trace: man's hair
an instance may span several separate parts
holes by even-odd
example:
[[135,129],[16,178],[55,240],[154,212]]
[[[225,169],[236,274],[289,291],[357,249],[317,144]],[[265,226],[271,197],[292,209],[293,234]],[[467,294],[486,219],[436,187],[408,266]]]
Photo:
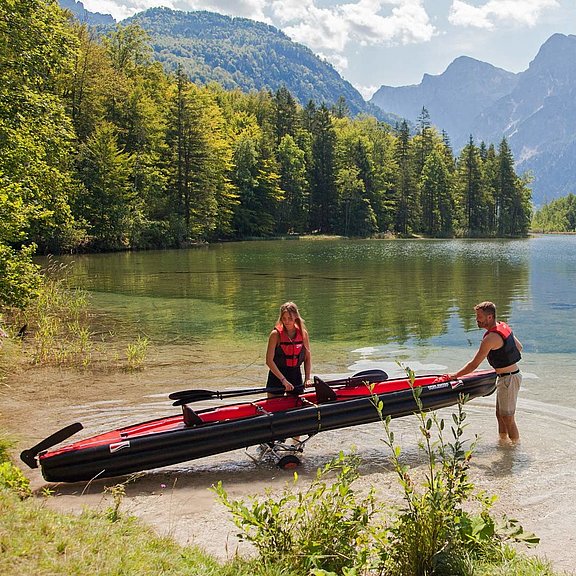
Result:
[[494,303],[490,301],[485,301],[478,304],[474,307],[475,312],[476,311],[480,310],[486,314],[490,314],[494,316],[495,319],[496,317],[496,307]]

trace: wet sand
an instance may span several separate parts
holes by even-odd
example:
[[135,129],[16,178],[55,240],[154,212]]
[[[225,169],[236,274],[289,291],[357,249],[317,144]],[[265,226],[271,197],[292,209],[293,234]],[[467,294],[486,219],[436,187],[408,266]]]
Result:
[[[95,365],[88,369],[32,368],[21,371],[0,383],[0,415],[5,429],[18,438],[18,450],[29,447],[65,425],[80,420],[86,429],[78,434],[87,436],[118,426],[173,413],[179,409],[171,406],[166,394],[179,389],[251,386],[263,381],[265,373],[259,359],[261,351],[256,345],[243,355],[243,363],[233,364],[234,351],[223,346],[175,345],[152,348],[142,371],[131,373],[105,365]],[[493,509],[493,516],[503,514],[518,519],[526,530],[535,532],[541,539],[540,545],[528,553],[548,558],[558,570],[572,571],[576,565],[576,490],[572,461],[576,446],[576,411],[567,409],[560,417],[557,411],[537,402],[521,399],[517,414],[523,442],[516,448],[498,446],[493,406],[494,397],[475,400],[468,408],[468,439],[477,433],[482,437],[472,462],[471,477],[477,488],[500,496]],[[182,544],[196,544],[220,558],[230,557],[237,552],[250,553],[249,545],[238,543],[235,528],[227,511],[218,501],[210,488],[220,480],[233,498],[262,494],[268,489],[279,491],[292,481],[292,474],[278,469],[272,462],[254,463],[241,450],[139,475],[126,484],[126,496],[120,510],[135,515],[154,527],[160,534],[170,536]],[[380,425],[374,424],[319,434],[308,443],[299,475],[302,485],[312,479],[317,469],[342,450],[355,449],[362,459],[358,489],[363,491],[372,485],[385,505],[401,502],[401,490],[388,463]],[[29,470],[22,465],[39,495],[46,485],[55,492],[46,504],[62,511],[78,512],[87,506],[105,510],[112,503],[104,488],[127,479],[101,480],[88,483],[47,485],[37,470]],[[418,471],[426,464],[418,448],[417,420],[413,418],[403,418],[392,423],[406,462]],[[315,373],[331,374],[347,362],[345,357],[317,363]],[[555,444],[543,440],[543,430],[554,430]],[[450,411],[443,410],[440,415],[450,419]]]

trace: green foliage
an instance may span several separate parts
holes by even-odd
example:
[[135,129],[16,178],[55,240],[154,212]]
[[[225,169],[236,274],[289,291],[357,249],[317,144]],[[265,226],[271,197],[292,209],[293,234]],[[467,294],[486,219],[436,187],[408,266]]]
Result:
[[124,498],[126,494],[125,485],[123,484],[117,484],[109,487],[105,487],[105,492],[111,494],[113,501],[113,505],[107,509],[105,514],[110,522],[117,522],[121,517],[120,508]]
[[35,250],[35,245],[25,246],[18,250],[2,244],[0,240],[0,305],[22,309],[26,307],[32,300],[38,296],[42,281],[39,273],[40,267],[31,260]]
[[126,353],[127,369],[130,371],[135,371],[141,369],[147,355],[150,344],[150,340],[146,337],[139,336],[135,343],[129,343],[126,349]]
[[30,482],[28,478],[24,476],[21,470],[10,462],[7,461],[0,463],[0,489],[4,488],[13,491],[21,498],[25,498],[31,496],[32,492],[30,486]]
[[[540,540],[532,534],[527,534],[517,522],[504,519],[499,526],[489,513],[495,498],[475,492],[468,473],[477,438],[468,447],[464,435],[466,415],[463,407],[468,398],[461,396],[456,413],[452,413],[451,441],[446,440],[446,423],[434,413],[428,415],[422,411],[421,388],[413,388],[413,394],[419,409],[417,413],[422,440],[420,446],[427,459],[427,467],[420,487],[415,476],[402,461],[400,448],[396,443],[389,416],[383,420],[385,435],[384,442],[390,450],[392,463],[403,491],[405,504],[397,518],[389,528],[389,534],[380,551],[384,573],[399,576],[416,576],[460,574],[473,574],[472,564],[479,559],[493,561],[502,557],[502,541],[509,540],[534,545]],[[384,411],[383,401],[375,399],[380,414]],[[414,374],[408,367],[407,372],[413,384]],[[474,511],[470,509],[474,502],[480,510]]]
[[576,195],[569,194],[565,197],[557,199],[545,205],[535,212],[532,222],[532,228],[534,231],[547,232],[576,232]]
[[[239,537],[253,543],[266,564],[276,563],[294,568],[300,573],[307,573],[314,568],[341,573],[346,567],[361,566],[366,563],[370,538],[368,525],[375,512],[375,504],[373,492],[362,498],[357,497],[351,485],[358,476],[358,457],[345,457],[342,453],[318,472],[316,478],[305,491],[296,491],[297,474],[295,474],[294,486],[286,488],[280,496],[270,494],[263,500],[253,499],[248,505],[242,500],[231,501],[221,483],[214,489],[221,501],[231,511],[235,523],[242,531]],[[337,477],[331,485],[327,482],[329,475],[337,472]]]
[[135,158],[120,148],[117,140],[116,129],[111,123],[103,122],[97,126],[87,142],[82,146],[78,160],[79,172],[86,191],[78,197],[78,208],[89,224],[89,246],[98,249],[119,249],[129,247],[133,228],[139,217],[140,209],[130,180]]
[[69,196],[75,190],[69,164],[73,134],[62,100],[62,94],[76,48],[76,40],[64,13],[53,0],[32,0],[25,2],[4,1],[0,5],[0,60],[3,64],[0,68],[0,173],[2,183],[0,197],[0,215],[8,218],[6,222],[11,238],[0,237],[0,244],[7,241],[20,243],[27,239],[44,249],[61,249],[70,247],[76,239],[75,223],[70,210]]
[[8,451],[13,447],[14,442],[2,434],[0,434],[0,491],[5,490],[11,491],[23,499],[32,495],[29,478],[25,477],[21,470],[15,466],[12,462]]

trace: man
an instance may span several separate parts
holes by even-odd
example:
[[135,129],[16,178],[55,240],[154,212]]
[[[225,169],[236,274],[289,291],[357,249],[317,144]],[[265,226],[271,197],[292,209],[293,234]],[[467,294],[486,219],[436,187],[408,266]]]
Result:
[[519,443],[519,433],[515,420],[515,412],[518,394],[522,379],[517,363],[521,358],[522,345],[507,324],[496,320],[496,307],[494,303],[486,301],[475,306],[477,326],[486,330],[479,348],[473,359],[455,373],[445,375],[445,379],[456,379],[477,369],[483,360],[487,359],[489,363],[495,370],[497,374],[497,383],[496,416],[498,423],[498,430],[501,441],[509,440],[514,444]]

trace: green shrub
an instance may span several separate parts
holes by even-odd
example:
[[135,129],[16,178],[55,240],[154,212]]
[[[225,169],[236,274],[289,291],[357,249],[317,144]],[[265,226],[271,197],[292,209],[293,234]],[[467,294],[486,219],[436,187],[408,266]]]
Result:
[[29,497],[32,494],[29,480],[24,475],[19,468],[12,463],[9,453],[10,448],[14,445],[13,441],[2,434],[0,437],[0,489],[13,491],[21,498]]
[[21,470],[10,462],[2,462],[0,465],[0,488],[10,490],[18,494],[19,498],[25,498],[31,496],[32,492],[31,491],[29,479],[25,477]]
[[[306,575],[313,568],[342,574],[343,569],[366,565],[370,539],[369,522],[375,512],[375,505],[373,491],[363,498],[358,498],[350,485],[357,479],[359,459],[354,456],[345,456],[341,454],[317,472],[317,476],[308,489],[295,492],[298,477],[295,473],[294,486],[285,488],[284,492],[278,497],[268,493],[264,500],[252,499],[248,505],[242,500],[230,501],[221,483],[214,489],[221,501],[232,513],[235,524],[242,530],[239,538],[252,542],[267,565],[278,563]],[[335,471],[339,474],[330,486],[326,478]]]
[[[420,397],[422,389],[411,387],[418,409],[419,427],[422,439],[419,446],[426,456],[426,469],[420,487],[408,467],[402,463],[400,446],[396,445],[390,417],[383,419],[385,434],[384,442],[390,450],[392,463],[403,491],[405,504],[389,528],[388,538],[383,540],[379,553],[384,573],[396,576],[464,575],[473,574],[473,560],[500,558],[504,540],[520,541],[532,545],[540,541],[532,534],[526,534],[517,521],[504,518],[498,525],[489,513],[495,498],[476,491],[468,475],[470,463],[478,438],[469,444],[464,438],[466,414],[463,407],[468,398],[461,396],[457,406],[457,412],[452,414],[451,441],[446,441],[446,423],[434,413],[424,413]],[[380,413],[384,413],[384,403],[376,397],[375,402]],[[411,369],[406,369],[413,386],[415,376]],[[469,509],[475,502],[477,511],[464,510],[465,503]]]

